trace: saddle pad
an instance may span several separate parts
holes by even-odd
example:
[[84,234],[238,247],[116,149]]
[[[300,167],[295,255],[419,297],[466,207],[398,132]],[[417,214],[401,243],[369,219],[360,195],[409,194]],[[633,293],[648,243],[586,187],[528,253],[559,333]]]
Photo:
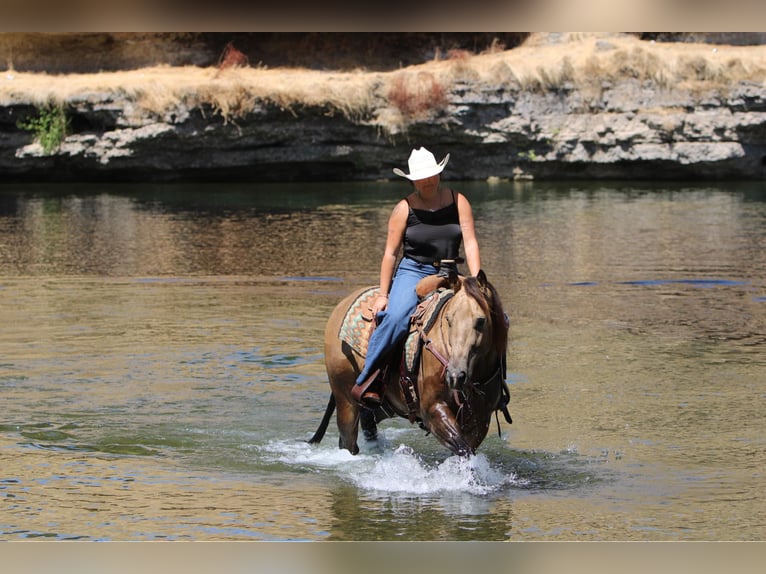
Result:
[[371,333],[373,329],[373,322],[364,320],[362,316],[362,312],[369,313],[368,308],[372,306],[374,298],[379,294],[379,287],[371,287],[360,294],[352,303],[346,313],[341,324],[339,332],[339,338],[346,343],[356,352],[363,357],[366,357],[368,342]]
[[413,329],[411,324],[411,329],[407,336],[404,347],[404,366],[407,373],[413,374],[418,366],[418,361],[420,350],[420,338],[417,329]]

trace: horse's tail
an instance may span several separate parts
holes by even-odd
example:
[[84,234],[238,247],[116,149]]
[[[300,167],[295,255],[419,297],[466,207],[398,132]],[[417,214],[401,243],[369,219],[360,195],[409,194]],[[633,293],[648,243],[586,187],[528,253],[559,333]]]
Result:
[[317,444],[321,441],[326,431],[336,406],[335,395],[331,393],[324,415],[317,430],[312,437],[312,438],[307,441],[310,444]]

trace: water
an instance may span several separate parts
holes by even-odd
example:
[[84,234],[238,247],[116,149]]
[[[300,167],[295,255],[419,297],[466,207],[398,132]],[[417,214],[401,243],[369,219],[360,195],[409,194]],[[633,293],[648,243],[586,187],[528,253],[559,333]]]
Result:
[[436,440],[405,420],[385,421],[378,443],[362,443],[358,457],[339,450],[334,420],[320,446],[305,444],[322,417],[328,394],[321,349],[325,321],[335,303],[354,288],[375,282],[390,207],[408,189],[404,183],[369,184],[1,186],[0,191],[0,387],[4,403],[0,427],[0,539],[164,540],[761,540],[765,538],[766,386],[766,192],[761,184],[455,184],[472,199],[485,269],[506,303],[512,322],[509,354],[512,425],[495,423],[475,458],[452,458]]

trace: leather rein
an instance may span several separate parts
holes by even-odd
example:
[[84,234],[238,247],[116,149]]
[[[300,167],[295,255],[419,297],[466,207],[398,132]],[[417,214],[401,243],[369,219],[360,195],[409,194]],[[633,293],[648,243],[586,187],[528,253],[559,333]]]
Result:
[[[504,382],[505,376],[505,361],[501,359],[498,369],[486,380],[476,383],[470,381],[469,388],[475,389],[486,385],[497,379],[501,381],[501,404],[494,409],[497,422],[498,431],[498,435],[501,435],[498,415],[496,411],[502,411],[506,422],[512,424],[512,419],[508,411],[507,406],[510,398],[508,389]],[[439,362],[442,366],[440,377],[441,382],[446,385],[446,373],[449,362],[449,357],[438,350],[433,343],[433,340],[427,336],[423,325],[419,323],[418,328],[419,336],[424,348],[428,350]],[[458,406],[458,412],[462,412],[464,404],[463,398],[465,397],[464,391],[452,390],[453,399]]]
[[[437,349],[431,338],[427,337],[423,325],[418,325],[419,336],[424,348],[428,350],[439,362],[442,366],[440,377],[441,382],[445,384],[446,378],[446,373],[449,362],[449,356],[444,354]],[[485,385],[497,378],[503,376],[502,369],[502,364],[487,380],[476,383],[471,381],[469,386],[474,387],[480,387]],[[461,407],[463,403],[460,397],[463,394],[462,391],[453,390],[453,396],[457,404]],[[440,329],[444,328],[440,323]]]

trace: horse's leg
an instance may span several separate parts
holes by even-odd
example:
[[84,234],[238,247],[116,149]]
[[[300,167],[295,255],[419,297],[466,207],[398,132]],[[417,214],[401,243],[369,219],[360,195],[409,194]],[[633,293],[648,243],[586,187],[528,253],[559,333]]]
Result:
[[339,432],[339,448],[346,449],[353,454],[357,454],[359,450],[357,439],[359,423],[359,408],[351,397],[351,389],[359,372],[359,367],[353,351],[338,335],[340,327],[346,312],[361,292],[360,290],[349,295],[337,305],[327,322],[324,335],[325,363],[330,384],[336,405],[336,420]]
[[374,411],[367,409],[361,409],[360,418],[361,425],[365,439],[369,441],[377,440],[377,423]]
[[358,440],[358,431],[360,423],[366,440],[371,441],[377,439],[377,421],[386,418],[385,413],[379,409],[375,411],[360,407],[351,395],[349,384],[336,395],[337,422],[340,436],[339,447],[344,448],[355,454],[359,453]]
[[463,456],[474,454],[474,449],[466,440],[462,433],[452,412],[448,406],[444,401],[438,400],[431,404],[426,413],[425,421],[429,429],[436,438],[456,455]]
[[354,455],[358,454],[359,450],[357,441],[360,413],[360,409],[354,402],[344,395],[336,398],[336,403],[337,412],[336,416],[339,432],[339,448],[344,448]]

